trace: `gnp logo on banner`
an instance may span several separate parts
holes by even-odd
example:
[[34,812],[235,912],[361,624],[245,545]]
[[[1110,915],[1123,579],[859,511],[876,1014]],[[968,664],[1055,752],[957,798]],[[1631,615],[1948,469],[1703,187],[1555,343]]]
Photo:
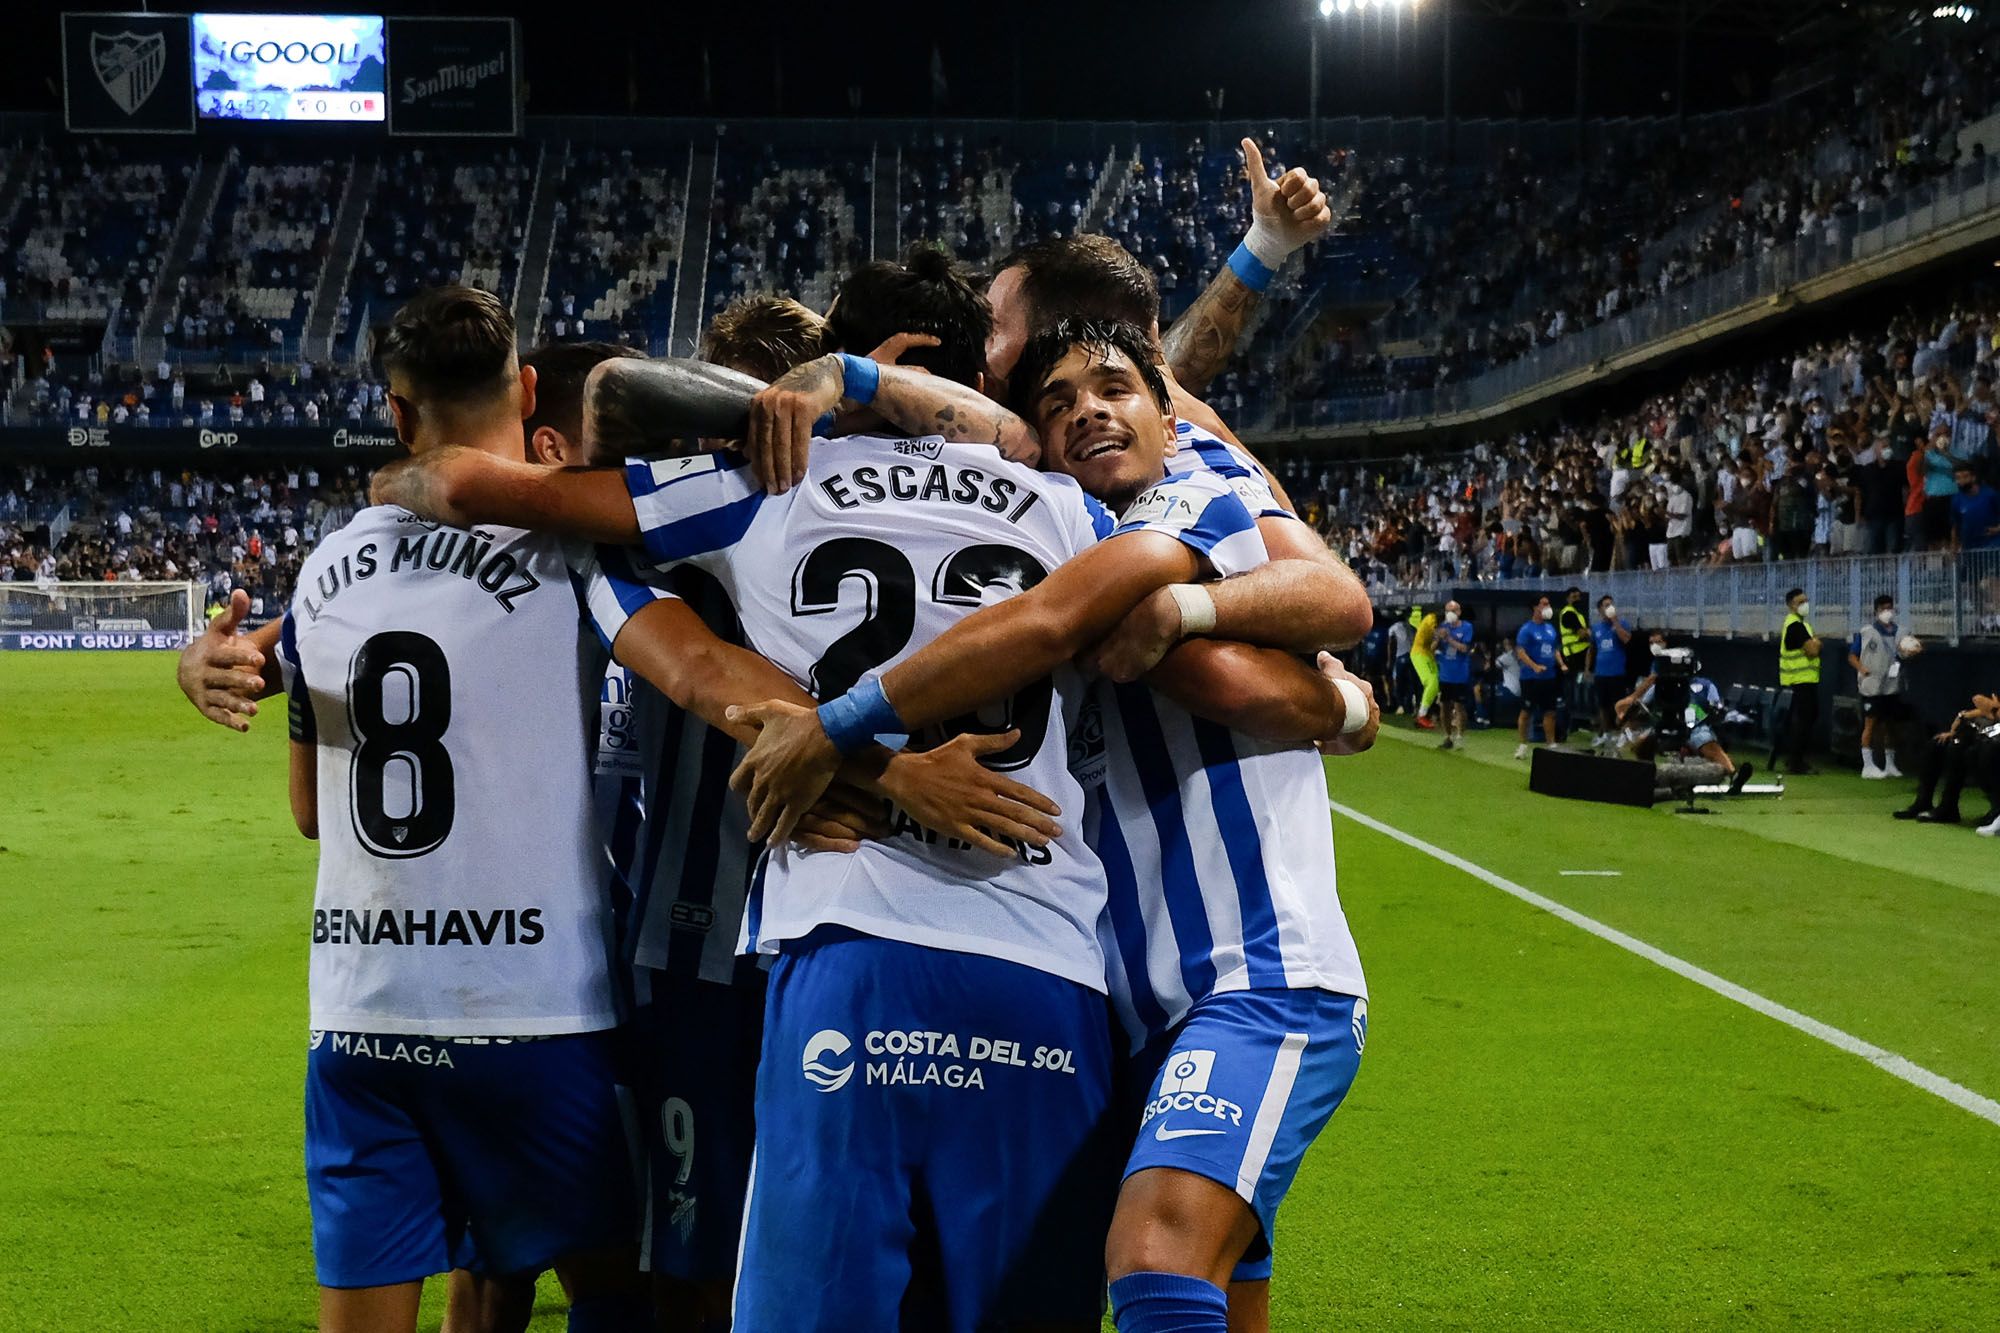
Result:
[[167,45],[164,36],[157,32],[148,34],[126,31],[110,34],[93,30],[90,35],[90,54],[93,68],[99,82],[113,102],[128,116],[135,114],[150,98],[159,85],[167,63]]

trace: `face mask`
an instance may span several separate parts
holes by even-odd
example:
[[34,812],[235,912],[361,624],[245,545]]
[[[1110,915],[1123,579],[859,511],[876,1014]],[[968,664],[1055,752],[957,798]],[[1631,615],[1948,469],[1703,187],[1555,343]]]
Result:
[[1892,625],[1895,620],[1895,613],[1893,609],[1885,609],[1877,613],[1876,618],[1879,623],[1885,626]]
[[1553,618],[1553,612],[1551,608],[1544,607],[1539,609],[1537,613],[1537,618],[1542,621],[1547,621]]
[[1809,614],[1811,607],[1809,600],[1801,600],[1797,605],[1794,613],[1801,617],[1807,616]]
[[1612,605],[1606,605],[1603,609],[1603,615],[1606,621],[1611,621],[1616,619],[1617,613],[1616,607]]
[[1445,614],[1446,623],[1454,625],[1460,622],[1460,613],[1455,611],[1447,611]]

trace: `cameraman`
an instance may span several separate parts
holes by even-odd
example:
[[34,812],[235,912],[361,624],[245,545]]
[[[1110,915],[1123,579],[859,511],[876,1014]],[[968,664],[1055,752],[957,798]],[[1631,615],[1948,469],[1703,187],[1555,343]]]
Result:
[[[1648,638],[1655,671],[1640,682],[1634,693],[1619,702],[1614,710],[1622,723],[1635,709],[1654,713],[1654,727],[1634,741],[1633,754],[1640,759],[1653,759],[1663,743],[1673,744],[1679,753],[1692,753],[1719,767],[1728,779],[1731,793],[1739,792],[1753,773],[1753,764],[1737,765],[1720,741],[1712,725],[1725,715],[1725,706],[1716,685],[1708,678],[1697,674],[1699,666],[1688,649],[1680,652],[1685,655],[1679,662],[1670,653],[1664,632],[1655,630]],[[1677,703],[1682,713],[1678,720],[1670,716]]]

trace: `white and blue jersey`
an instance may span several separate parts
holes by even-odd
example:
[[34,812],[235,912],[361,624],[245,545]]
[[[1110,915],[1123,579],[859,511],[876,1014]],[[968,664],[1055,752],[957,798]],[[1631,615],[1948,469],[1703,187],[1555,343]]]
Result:
[[1246,450],[1186,421],[1178,421],[1177,425],[1176,452],[1167,459],[1170,475],[1183,475],[1200,471],[1211,472],[1228,482],[1254,518],[1295,516],[1278,501],[1257,461]]
[[[1092,516],[1073,481],[1007,463],[991,447],[924,440],[850,437],[814,442],[805,483],[782,496],[767,496],[738,455],[723,454],[628,464],[627,478],[647,554],[658,567],[694,566],[718,580],[740,617],[746,643],[819,698],[837,697],[868,673],[884,671],[981,606],[1028,588],[1093,541]],[[1102,990],[1104,971],[1095,929],[1103,901],[1102,871],[1074,826],[1052,843],[1005,861],[952,844],[903,819],[892,836],[847,855],[784,848],[771,853],[744,915],[744,949],[772,954],[823,925],[838,925],[878,937],[1002,958]],[[1083,688],[1067,665],[1003,706],[1004,716],[964,719],[961,727],[1021,729],[1022,742],[997,762],[1068,809],[1083,799],[1066,767],[1068,740]],[[1187,516],[1154,498],[1161,527]]]

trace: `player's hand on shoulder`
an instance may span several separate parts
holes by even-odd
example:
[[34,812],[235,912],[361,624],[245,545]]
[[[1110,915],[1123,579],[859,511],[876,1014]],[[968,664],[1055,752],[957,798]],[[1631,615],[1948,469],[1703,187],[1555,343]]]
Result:
[[729,780],[732,788],[745,798],[750,817],[750,841],[785,841],[826,791],[839,767],[840,755],[824,732],[815,710],[775,699],[751,706],[732,706],[726,713],[727,721],[755,729],[756,737]]
[[213,619],[179,655],[176,674],[180,690],[206,719],[239,732],[248,732],[250,718],[258,714],[257,700],[264,691],[264,654],[238,632],[242,621],[249,611],[250,600],[246,590],[233,590],[228,610]]
[[[1330,681],[1348,681],[1358,688],[1367,700],[1368,718],[1364,727],[1355,732],[1343,734],[1341,729],[1318,739],[1315,743],[1321,754],[1338,757],[1357,755],[1370,749],[1375,744],[1380,728],[1380,706],[1371,683],[1364,677],[1351,672],[1338,658],[1327,652],[1320,652],[1317,661],[1318,670]],[[1347,724],[1343,718],[1342,729]]]
[[752,397],[744,451],[756,478],[770,494],[782,494],[804,480],[815,424],[838,408],[844,393],[843,364],[837,354],[829,354],[798,365]]
[[930,751],[898,753],[884,769],[880,783],[891,799],[918,824],[997,856],[1012,857],[1018,854],[1018,843],[1040,848],[1061,835],[1058,806],[1043,794],[984,767],[981,758],[1004,750],[1020,741],[1018,730],[994,734],[965,733]]

